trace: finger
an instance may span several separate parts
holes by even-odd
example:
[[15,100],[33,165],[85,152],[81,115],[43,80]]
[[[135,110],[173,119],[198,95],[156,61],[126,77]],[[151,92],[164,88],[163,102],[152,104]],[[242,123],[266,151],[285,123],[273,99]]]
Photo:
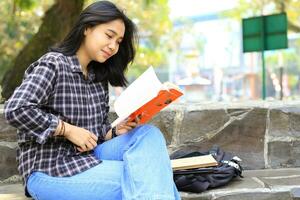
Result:
[[90,139],[89,142],[92,146],[93,148],[92,149],[96,147],[97,145],[97,143],[92,139]]
[[137,115],[134,121],[138,124],[140,122],[141,116],[142,115]]
[[76,147],[76,149],[80,152],[84,152],[80,147]]
[[119,127],[124,125],[128,122],[126,121],[124,121],[119,124],[118,125]]
[[136,122],[130,122],[125,125],[132,127],[133,128],[134,128],[138,125],[137,124]]
[[126,129],[120,129],[118,134],[121,135],[127,133],[129,131]]
[[123,128],[121,129],[125,129],[130,130],[133,128],[130,126],[125,125],[121,127]]
[[133,121],[132,122],[128,122],[126,125],[134,126],[137,125],[137,122]]
[[90,134],[91,138],[96,142],[97,142],[98,138],[95,134],[91,133]]
[[142,113],[138,115],[137,114],[136,119],[138,122],[142,119],[143,113]]
[[88,151],[93,149],[93,144],[88,141],[85,145],[87,150]]
[[87,151],[87,149],[86,144],[84,144],[81,146],[80,147],[83,151]]
[[137,123],[134,121],[130,121],[132,122],[128,122],[125,124],[123,125],[133,125]]
[[131,117],[128,117],[122,122],[126,123],[131,120]]

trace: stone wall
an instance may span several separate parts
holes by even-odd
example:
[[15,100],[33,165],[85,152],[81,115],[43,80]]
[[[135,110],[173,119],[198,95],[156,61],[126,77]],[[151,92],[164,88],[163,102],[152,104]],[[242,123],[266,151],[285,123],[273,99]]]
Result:
[[[289,167],[300,167],[300,102],[245,102],[243,103],[233,103],[229,104],[217,103],[181,104],[174,104],[159,113],[151,122],[153,124],[159,127],[164,134],[167,142],[170,154],[176,151],[207,150],[214,144],[219,145],[223,150],[234,153],[243,160],[244,169],[282,168]],[[15,152],[16,146],[16,130],[5,123],[3,116],[3,110],[0,109],[0,181],[16,173]],[[113,120],[116,116],[113,110],[110,114],[110,119]]]
[[3,111],[1,109],[0,111],[0,181],[5,179],[15,174],[17,174],[16,159],[15,161],[17,144],[16,141],[16,129],[8,125],[5,120],[3,115]]

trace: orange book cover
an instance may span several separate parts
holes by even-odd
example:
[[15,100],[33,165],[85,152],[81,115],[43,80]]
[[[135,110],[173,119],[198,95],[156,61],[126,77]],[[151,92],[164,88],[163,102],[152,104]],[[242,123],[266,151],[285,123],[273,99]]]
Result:
[[162,84],[155,74],[154,68],[150,67],[139,77],[124,90],[114,103],[114,109],[118,117],[111,125],[113,127],[125,120],[132,121],[138,117],[140,119],[139,123],[142,124],[148,122],[154,115],[174,101],[184,93],[178,88],[180,87],[168,82]]
[[137,118],[141,119],[140,120],[139,123],[142,124],[147,122],[156,114],[168,105],[174,101],[183,94],[182,92],[177,90],[178,89],[171,88],[173,89],[159,91],[158,95],[138,109],[129,116],[129,121],[131,121]]

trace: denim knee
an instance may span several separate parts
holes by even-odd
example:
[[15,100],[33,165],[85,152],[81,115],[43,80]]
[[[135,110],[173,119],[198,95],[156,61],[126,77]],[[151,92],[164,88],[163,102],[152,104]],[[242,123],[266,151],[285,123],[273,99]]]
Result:
[[[160,129],[153,125],[149,124],[146,124],[142,125],[138,127],[140,129],[136,132],[141,132],[148,138],[152,140],[159,141],[163,141],[161,142],[165,143],[165,138],[161,131],[160,130]],[[140,134],[142,133],[137,133]]]

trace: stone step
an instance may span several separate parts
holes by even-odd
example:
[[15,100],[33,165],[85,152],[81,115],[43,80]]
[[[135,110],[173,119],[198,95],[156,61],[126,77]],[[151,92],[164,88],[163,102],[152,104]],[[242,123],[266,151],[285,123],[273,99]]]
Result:
[[[255,200],[300,200],[300,168],[287,168],[283,169],[276,169],[254,170],[250,170],[244,171],[244,179],[236,179],[226,186],[216,189],[212,189],[208,191],[199,194],[195,194],[182,192],[181,194],[182,200]],[[26,198],[23,193],[23,188],[20,183],[16,183],[12,184],[7,183],[0,185],[0,200],[30,200],[30,198]]]
[[299,190],[300,192],[300,168],[290,168],[286,169],[276,169],[254,170],[249,170],[244,172],[244,179],[237,179],[233,181],[228,185],[224,187],[216,189],[210,190],[206,192],[199,194],[182,193],[181,195],[183,200],[255,200],[293,200],[300,199]]

